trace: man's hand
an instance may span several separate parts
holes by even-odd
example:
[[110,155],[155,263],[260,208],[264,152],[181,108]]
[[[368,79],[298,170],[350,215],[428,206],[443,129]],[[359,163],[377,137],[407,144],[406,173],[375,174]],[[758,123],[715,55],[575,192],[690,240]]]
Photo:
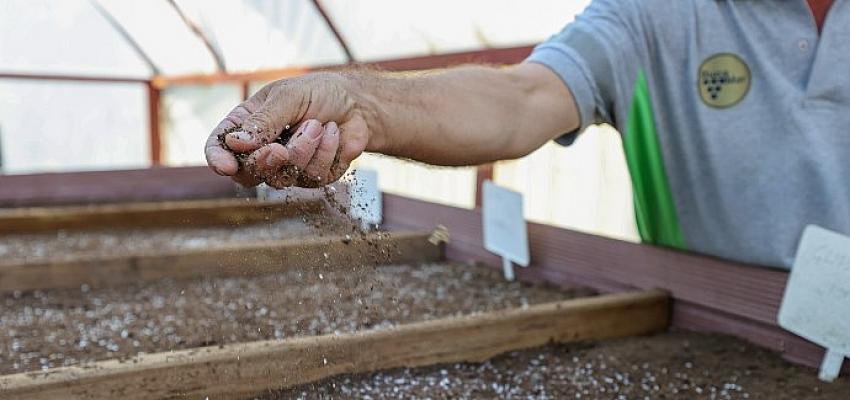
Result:
[[[220,175],[230,176],[244,186],[251,187],[263,182],[277,188],[291,186],[314,187],[323,186],[340,178],[352,161],[365,150],[370,134],[364,113],[347,89],[341,76],[334,74],[316,74],[273,82],[231,111],[209,136],[205,148],[208,165]],[[281,135],[291,129],[295,131],[287,143],[276,142]]]
[[[294,185],[308,187],[322,186],[339,178],[354,159],[366,150],[412,159],[430,164],[451,166],[474,165],[526,155],[550,140],[579,126],[578,110],[570,92],[558,76],[543,65],[526,63],[507,68],[470,66],[413,74],[386,74],[372,72],[320,73],[274,82],[234,109],[213,131],[206,144],[206,157],[211,168],[246,186],[253,186],[263,181],[277,188]],[[296,133],[285,143],[277,143],[278,138],[292,126]]]

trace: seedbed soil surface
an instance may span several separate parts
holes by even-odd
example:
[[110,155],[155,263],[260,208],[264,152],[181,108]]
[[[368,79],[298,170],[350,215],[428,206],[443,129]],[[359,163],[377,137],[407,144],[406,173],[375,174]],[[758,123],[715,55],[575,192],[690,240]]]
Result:
[[262,400],[295,399],[620,399],[747,399],[788,400],[809,399],[850,400],[850,378],[844,377],[831,384],[820,382],[815,370],[793,366],[776,354],[732,337],[677,331],[663,334],[598,342],[548,346],[505,354],[483,363],[462,363],[411,369],[396,369],[374,373],[340,376],[274,393],[258,398]]
[[96,360],[129,358],[138,354],[262,340],[283,339],[303,335],[317,335],[385,328],[399,324],[562,300],[594,294],[588,289],[561,290],[552,286],[504,281],[498,270],[489,267],[449,263],[437,264],[351,267],[329,266],[290,269],[277,274],[254,277],[204,279],[185,281],[162,280],[119,287],[96,289],[86,287],[0,295],[0,375],[74,365],[86,365]]
[[329,222],[327,218],[321,219],[312,216],[299,218],[271,220],[265,223],[238,225],[240,226],[114,229],[83,231],[60,231],[54,232],[4,235],[0,236],[0,265],[7,264],[44,261],[69,257],[92,256],[108,256],[207,248],[223,244],[229,245],[277,239],[285,239],[311,235],[328,235],[344,229]]

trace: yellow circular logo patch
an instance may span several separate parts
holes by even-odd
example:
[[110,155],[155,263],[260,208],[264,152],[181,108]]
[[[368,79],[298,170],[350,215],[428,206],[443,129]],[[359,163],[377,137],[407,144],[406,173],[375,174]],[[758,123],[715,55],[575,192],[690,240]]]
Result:
[[731,53],[721,53],[712,56],[705,60],[699,68],[698,85],[701,98],[707,105],[717,108],[727,108],[735,105],[744,99],[751,87],[751,73],[749,68],[741,58]]

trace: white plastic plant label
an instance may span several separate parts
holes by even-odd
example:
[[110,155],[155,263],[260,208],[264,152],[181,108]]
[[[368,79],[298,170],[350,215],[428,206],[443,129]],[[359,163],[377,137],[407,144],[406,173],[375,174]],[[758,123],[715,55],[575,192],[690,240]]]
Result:
[[381,193],[378,186],[378,175],[377,171],[368,169],[355,169],[350,179],[350,215],[354,218],[360,220],[365,230],[373,226],[378,225],[382,222],[382,200]]
[[526,223],[523,213],[523,198],[521,194],[498,186],[490,181],[485,181],[483,185],[483,231],[484,245],[486,249],[502,257],[504,273],[507,280],[514,280],[513,262],[527,268],[530,262]]
[[805,230],[800,242],[779,313],[778,322],[784,328],[826,348],[827,352],[820,369],[819,379],[826,381],[831,381],[838,377],[844,358],[850,353],[850,237],[810,224]]

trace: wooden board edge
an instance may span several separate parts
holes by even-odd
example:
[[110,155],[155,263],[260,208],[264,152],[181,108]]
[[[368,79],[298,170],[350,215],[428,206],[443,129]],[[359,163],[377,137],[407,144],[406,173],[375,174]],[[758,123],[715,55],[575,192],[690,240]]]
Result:
[[51,398],[82,399],[107,398],[139,399],[180,397],[239,398],[271,390],[308,383],[338,375],[402,367],[414,367],[457,362],[480,362],[503,353],[555,343],[608,339],[654,333],[667,329],[670,316],[670,301],[667,293],[659,290],[649,290],[576,299],[492,312],[401,325],[388,329],[312,337],[302,337],[278,341],[266,341],[144,355],[128,361],[108,360],[86,367],[67,367],[45,372],[22,373],[0,377],[0,399],[47,399]]
[[184,200],[190,198],[220,198],[237,196],[241,191],[231,179],[215,174],[206,166],[189,166],[185,167],[163,167],[123,170],[65,172],[57,173],[41,173],[17,175],[0,175],[0,208],[15,207],[50,206],[76,204],[107,203],[141,201]]
[[155,227],[230,225],[261,222],[272,219],[288,218],[306,214],[318,214],[325,210],[324,200],[317,198],[305,198],[286,201],[249,201],[242,199],[199,200],[154,202],[144,202],[82,206],[43,207],[12,209],[0,209],[0,235],[68,230],[116,229]]
[[257,276],[294,268],[331,268],[343,265],[351,266],[432,262],[443,260],[443,248],[429,242],[427,233],[412,231],[370,233],[362,237],[355,237],[348,241],[342,236],[295,238],[257,243],[218,246],[214,248],[180,250],[176,251],[102,257],[94,256],[71,258],[34,263],[24,263],[0,265],[0,292],[25,291],[64,288],[78,288],[84,284],[94,288],[155,280],[164,278],[183,279],[237,277]]

